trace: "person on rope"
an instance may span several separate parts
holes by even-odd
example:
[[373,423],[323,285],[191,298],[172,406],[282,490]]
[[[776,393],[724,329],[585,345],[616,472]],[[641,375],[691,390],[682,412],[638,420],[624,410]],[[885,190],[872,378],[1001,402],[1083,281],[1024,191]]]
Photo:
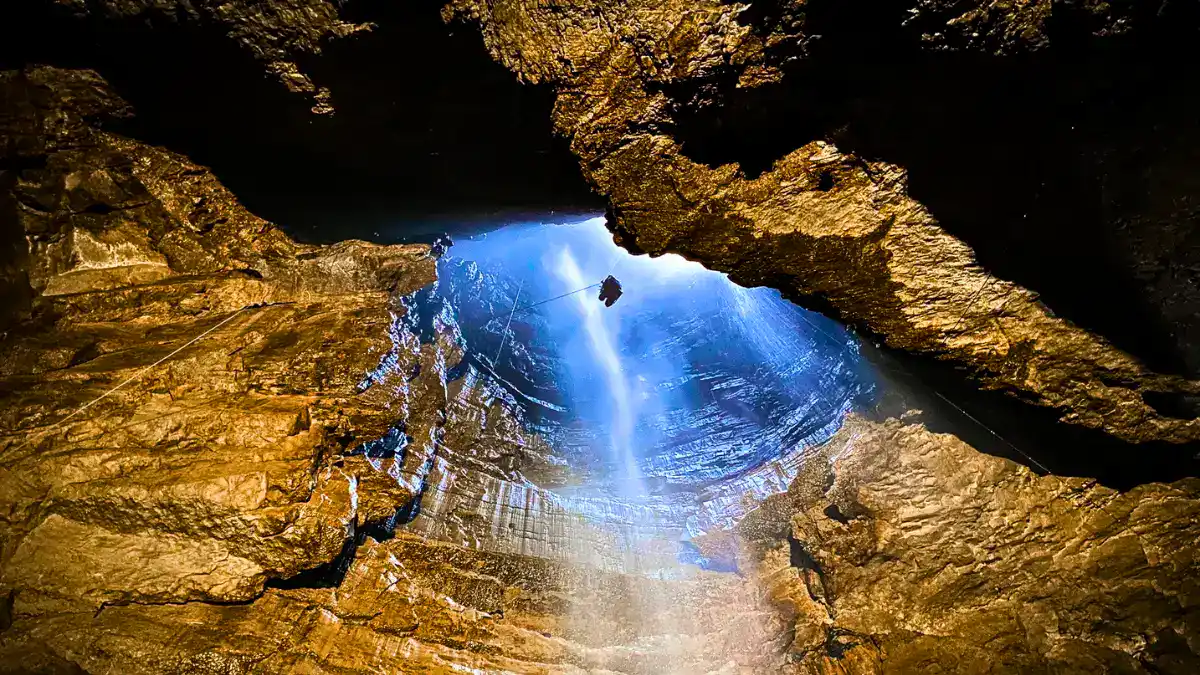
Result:
[[610,275],[601,282],[601,288],[599,296],[599,300],[603,301],[606,307],[610,307],[620,298],[623,293],[622,286],[614,276]]
[[429,255],[436,259],[441,258],[449,249],[454,244],[453,240],[449,234],[446,234],[438,237],[431,246],[430,249]]

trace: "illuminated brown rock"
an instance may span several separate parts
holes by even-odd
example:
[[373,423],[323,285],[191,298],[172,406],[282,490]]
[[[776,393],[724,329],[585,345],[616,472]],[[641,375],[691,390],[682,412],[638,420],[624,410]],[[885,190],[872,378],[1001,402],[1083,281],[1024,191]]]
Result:
[[21,655],[29,666],[70,661],[90,672],[118,671],[130,673],[243,672],[444,673],[475,669],[487,672],[542,673],[638,673],[769,672],[783,664],[788,628],[742,577],[699,572],[689,578],[665,581],[564,566],[536,558],[478,552],[403,536],[384,543],[367,542],[338,589],[269,590],[253,603],[225,606],[204,603],[164,606],[114,606],[94,614],[60,614],[36,624],[15,624],[5,639],[3,656]]
[[[693,158],[679,132],[693,112],[721,106],[731,82],[741,91],[785,82],[785,66],[818,52],[828,40],[873,39],[875,27],[921,44],[932,53],[1025,54],[1051,47],[1052,23],[1064,40],[1113,38],[1152,28],[1160,12],[1128,4],[1028,2],[1004,5],[926,0],[901,5],[844,4],[859,20],[817,3],[612,3],[605,0],[566,4],[449,2],[444,15],[478,24],[491,54],[524,81],[551,84],[558,92],[555,126],[570,142],[586,177],[612,202],[612,227],[627,246],[653,253],[680,252],[749,285],[769,285],[820,304],[881,337],[888,345],[965,365],[986,386],[1056,410],[1062,419],[1133,441],[1191,442],[1200,437],[1193,409],[1200,385],[1180,375],[1200,373],[1200,355],[1190,344],[1200,325],[1192,319],[1200,288],[1186,279],[1197,263],[1184,230],[1171,224],[1190,216],[1171,191],[1155,201],[1175,204],[1176,214],[1121,213],[1121,204],[1108,205],[1119,244],[1134,251],[1125,271],[1154,306],[1184,364],[1156,368],[1114,346],[1110,339],[1062,318],[1066,308],[1043,302],[1038,290],[982,267],[979,255],[910,192],[909,167],[850,150],[818,133],[797,141],[761,172],[736,162],[704,163]],[[296,91],[317,89],[295,65],[297,56],[318,54],[323,40],[341,38],[365,27],[343,21],[334,2],[279,0],[258,4],[113,1],[84,5],[62,1],[74,11],[119,20],[158,18],[221,26]],[[323,88],[317,96],[321,113],[336,105],[336,93]],[[822,99],[826,94],[817,87],[801,96]],[[869,52],[885,67],[888,53]],[[1099,167],[1101,178],[1116,167]]]
[[813,463],[811,475],[796,481],[787,494],[775,496],[738,526],[751,551],[753,570],[782,608],[796,618],[796,639],[790,648],[807,672],[1187,672],[1200,666],[1200,607],[1194,597],[1200,564],[1194,542],[1200,531],[1200,481],[1190,479],[1170,485],[1151,484],[1121,494],[1086,480],[1034,475],[1011,462],[979,453],[955,438],[894,421],[878,424],[853,420],[822,451],[831,462]]
[[[696,85],[701,102],[718,77],[742,72],[741,86],[757,86],[779,77],[759,77],[771,60],[760,34],[739,20],[745,6],[725,3],[585,3],[563,7],[512,2],[478,3],[466,0],[449,4],[445,16],[477,21],[492,55],[525,80],[553,84],[559,93],[555,111],[555,128],[568,137],[586,175],[612,202],[611,225],[625,245],[653,254],[676,252],[698,260],[746,285],[771,285],[795,296],[821,298],[847,319],[865,324],[892,346],[966,363],[987,386],[1017,392],[1024,400],[1058,409],[1064,421],[1104,430],[1126,440],[1188,442],[1200,438],[1200,420],[1163,415],[1143,400],[1143,391],[1194,396],[1200,383],[1153,372],[1098,336],[1054,315],[1031,291],[983,271],[970,247],[941,228],[927,208],[909,196],[905,167],[856,156],[820,139],[795,148],[753,179],[735,163],[711,167],[689,158],[673,134],[683,107],[669,88]],[[1036,24],[1016,11],[1003,14],[995,28],[1011,42],[1037,35]],[[803,22],[798,33],[768,39],[772,49],[803,39]],[[1032,3],[1026,9],[1035,14],[1044,3]],[[982,8],[964,16],[988,16]],[[939,4],[924,3],[923,12]]]
[[[453,326],[439,326],[425,344],[404,325],[401,297],[433,281],[433,264],[418,246],[301,246],[241,208],[207,170],[169,152],[100,130],[95,121],[129,111],[93,72],[36,68],[0,74],[0,201],[5,309],[0,357],[0,672],[178,673],[391,672],[643,673],[1196,672],[1200,667],[1196,542],[1200,525],[1200,487],[1194,479],[1116,492],[1082,479],[1041,476],[910,421],[850,418],[833,440],[805,456],[800,477],[729,530],[696,541],[703,554],[736,558],[739,573],[706,572],[649,556],[644,567],[598,564],[623,552],[569,511],[543,503],[525,475],[557,471],[553,450],[523,429],[478,379],[446,380],[460,354]],[[1196,383],[1154,373],[1096,336],[1052,315],[1030,292],[982,271],[969,250],[908,195],[904,168],[862,159],[822,140],[803,144],[755,179],[731,165],[713,168],[688,158],[666,129],[676,113],[662,87],[734,66],[744,87],[779,81],[778,51],[805,34],[802,22],[767,40],[738,21],[736,5],[462,3],[453,11],[480,22],[489,48],[521,77],[559,87],[557,118],[592,180],[614,200],[614,225],[630,247],[686,253],[747,283],[769,283],[794,294],[819,296],[901,348],[947,354],[989,382],[1063,411],[1064,418],[1132,440],[1195,440],[1196,421],[1162,416],[1143,402],[1140,391],[1196,392]],[[980,49],[1042,44],[1040,4],[969,11],[943,3],[921,3],[922,17],[959,16],[950,32],[926,31],[931,43]],[[294,33],[316,41],[336,17],[332,5],[294,14],[267,2],[263,21],[242,2],[195,5],[251,47]],[[140,17],[145,3],[106,3],[105,8]]]
[[[4,342],[0,491],[5,521],[0,550],[0,575],[16,618],[72,607],[138,603],[239,602],[256,597],[269,577],[289,577],[333,560],[360,523],[357,468],[329,462],[357,438],[375,439],[395,420],[387,405],[404,403],[390,369],[373,384],[363,379],[389,359],[402,364],[417,358],[414,345],[395,336],[396,297],[434,279],[424,247],[380,247],[354,241],[327,248],[301,246],[242,209],[208,172],[178,156],[94,129],[84,119],[123,111],[122,104],[92,72],[42,69],[3,74],[3,130],[13,171],[4,171],[5,221],[28,241],[21,267],[31,301],[13,320]],[[392,512],[413,496],[393,480]]]

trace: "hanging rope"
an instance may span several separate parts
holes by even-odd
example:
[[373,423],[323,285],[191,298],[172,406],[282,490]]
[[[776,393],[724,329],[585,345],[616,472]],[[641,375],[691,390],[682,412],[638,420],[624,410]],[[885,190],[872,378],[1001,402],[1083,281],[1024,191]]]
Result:
[[[1047,474],[1052,475],[1054,474],[1043,464],[1000,435],[995,431],[937,390],[932,387],[928,388],[943,401],[951,406],[969,420],[983,429]],[[811,327],[818,331],[836,345],[845,345],[842,341],[838,340],[815,324],[807,319],[804,315],[800,314],[800,318]],[[920,378],[915,377],[902,363],[895,359],[889,358],[890,362],[898,368],[908,379],[920,382]],[[982,292],[984,286],[991,281],[990,277],[976,292],[975,296]]]
[[514,303],[502,335],[502,340],[497,352],[496,357],[492,360],[493,369],[498,368],[498,360],[505,345],[509,328],[514,314],[517,308],[517,303],[523,287],[523,278],[514,297]]
[[969,299],[963,311],[954,327],[950,332],[955,334],[967,315],[973,308],[976,301],[980,296],[985,288],[995,280],[995,277],[988,276],[981,284]]
[[[168,360],[227,324],[246,310],[254,308],[264,308],[272,306],[294,304],[287,301],[287,303],[254,304],[245,306],[237,310],[224,319],[166,355],[95,398],[40,432],[41,439],[65,423],[129,384],[139,379],[149,371]],[[31,438],[20,445],[4,452],[15,452],[33,443]]]
[[1003,443],[1017,452],[1046,473],[1052,475],[1051,471],[1041,463],[1004,438],[949,399],[936,390],[931,388],[934,394],[953,407],[966,417],[987,431]]
[[[574,295],[587,290],[601,286],[601,283],[595,283],[588,286],[557,296],[524,306],[516,307],[510,315],[510,321],[513,312],[522,311],[548,303],[557,300]],[[497,312],[485,318],[485,323],[498,316],[502,313]]]

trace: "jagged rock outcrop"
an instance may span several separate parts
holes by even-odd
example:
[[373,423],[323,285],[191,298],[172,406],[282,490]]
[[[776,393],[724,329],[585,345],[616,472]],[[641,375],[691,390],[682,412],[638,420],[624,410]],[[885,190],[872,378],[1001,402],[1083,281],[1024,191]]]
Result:
[[[696,541],[700,555],[736,559],[738,574],[706,572],[679,565],[624,575],[553,556],[554,530],[542,530],[517,468],[545,452],[476,381],[445,382],[458,353],[452,326],[424,342],[403,320],[402,296],[432,281],[434,267],[423,246],[301,246],[241,208],[207,171],[180,156],[99,130],[93,121],[129,111],[92,72],[35,68],[0,75],[0,198],[5,314],[0,348],[0,672],[562,672],[1115,672],[1188,673],[1200,668],[1197,553],[1200,487],[1194,479],[1117,493],[1084,480],[1043,477],[908,421],[850,419],[832,441],[804,459],[799,479],[729,530]],[[757,179],[696,164],[657,126],[670,118],[666,99],[646,83],[696,75],[744,58],[747,85],[777,77],[731,6],[624,5],[617,17],[601,6],[460,5],[483,23],[490,46],[524,77],[553,80],[561,89],[558,123],[618,207],[614,221],[632,246],[689,253],[742,279],[818,294],[907,349],[940,350],[983,369],[990,382],[1034,395],[1076,420],[1133,439],[1194,439],[1195,423],[1160,417],[1141,402],[1138,389],[1192,392],[1195,384],[1154,374],[1092,335],[1052,316],[1031,294],[979,271],[969,251],[905,194],[903,170],[812,142]],[[430,517],[386,537],[416,504]],[[958,327],[946,318],[977,304]]]
[[843,317],[867,325],[890,345],[967,364],[988,386],[1008,390],[1031,402],[1060,409],[1063,420],[1105,430],[1125,440],[1189,442],[1200,438],[1200,420],[1165,416],[1143,400],[1144,391],[1195,396],[1200,383],[1157,374],[1097,336],[1059,318],[1030,291],[980,269],[969,246],[946,232],[924,206],[909,196],[905,168],[856,156],[818,139],[797,148],[753,179],[736,164],[711,167],[689,158],[671,132],[683,110],[670,89],[690,85],[702,100],[719,79],[735,76],[743,88],[779,78],[763,76],[769,50],[805,40],[802,20],[785,21],[793,32],[766,39],[740,19],[746,6],[721,3],[587,3],[563,7],[510,2],[478,3],[466,0],[450,4],[445,15],[477,21],[494,56],[525,80],[553,83],[560,93],[555,110],[555,128],[568,137],[585,173],[612,202],[611,226],[626,245],[654,254],[673,251],[694,258],[746,285],[771,285],[792,295],[823,298]]
[[366,516],[387,516],[414,496],[398,484],[384,513],[363,513],[358,494],[359,473],[374,474],[366,465],[329,462],[356,441],[378,438],[394,421],[393,405],[404,405],[403,382],[390,374],[365,383],[364,376],[390,360],[404,366],[421,357],[414,338],[405,343],[394,325],[402,309],[394,299],[432,281],[435,269],[422,246],[381,247],[355,241],[324,248],[297,245],[275,228],[244,211],[207,171],[171,153],[97,130],[88,121],[127,111],[93,72],[34,68],[0,75],[4,221],[27,244],[8,282],[27,285],[25,307],[13,307],[3,342],[0,473],[4,525],[0,540],[0,581],[9,595],[13,621],[50,612],[137,603],[244,602],[257,596],[269,578],[289,577],[333,560]]
[[1200,606],[1196,594],[1200,562],[1194,542],[1200,533],[1200,481],[1190,479],[1170,485],[1152,484],[1122,494],[1085,480],[1034,476],[1027,468],[979,453],[955,438],[894,420],[879,424],[853,420],[823,450],[831,463],[817,462],[785,494],[772,497],[739,525],[754,561],[747,566],[796,619],[795,642],[789,647],[804,672],[1102,672],[1187,673],[1200,668]]

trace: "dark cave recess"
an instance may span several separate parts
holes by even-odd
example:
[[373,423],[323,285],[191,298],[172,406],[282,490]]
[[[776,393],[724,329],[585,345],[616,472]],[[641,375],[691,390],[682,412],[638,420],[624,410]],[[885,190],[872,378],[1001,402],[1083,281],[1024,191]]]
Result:
[[331,87],[336,113],[330,116],[313,115],[309,98],[289,92],[218,26],[184,22],[153,12],[133,20],[76,17],[46,1],[0,8],[0,69],[35,64],[90,68],[103,75],[137,112],[134,118],[111,129],[177,151],[208,167],[257,215],[280,224],[294,237],[317,244],[357,237],[379,241],[428,240],[440,232],[485,227],[541,214],[576,214],[601,210],[603,203],[588,187],[564,141],[551,133],[552,90],[523,84],[490,58],[476,32],[442,23],[438,1],[353,0],[341,9],[345,21],[377,23],[377,30],[326,43],[323,53],[300,63],[318,85]]
[[1167,483],[1185,478],[1200,477],[1200,443],[1175,444],[1163,442],[1128,443],[1103,432],[1059,421],[1060,411],[1028,404],[1004,391],[982,389],[951,364],[879,346],[864,339],[863,355],[878,371],[883,395],[873,414],[878,418],[899,417],[912,410],[921,412],[913,418],[937,433],[951,433],[981,452],[1009,459],[1039,474],[1093,478],[1100,484],[1120,491],[1153,482]]
[[[1200,59],[1191,46],[1200,35],[1197,3],[1174,3],[1158,15],[1142,16],[1138,29],[1127,36],[1096,38],[1086,34],[1087,22],[1057,9],[1048,29],[1050,47],[1031,53],[1002,56],[967,51],[931,51],[923,47],[916,31],[903,29],[902,4],[889,11],[870,1],[816,0],[805,5],[805,29],[814,36],[806,58],[789,61],[782,82],[758,88],[738,88],[735,68],[713,80],[665,86],[675,105],[674,134],[689,157],[713,166],[736,162],[751,179],[769,169],[774,161],[812,140],[824,139],[864,158],[898,164],[907,170],[911,195],[927,207],[945,229],[973,247],[982,265],[998,276],[1035,290],[1054,312],[1100,334],[1160,372],[1200,378],[1200,175],[1194,170],[1200,159]],[[765,33],[787,13],[768,7],[742,15]],[[820,189],[837,188],[824,180]]]

